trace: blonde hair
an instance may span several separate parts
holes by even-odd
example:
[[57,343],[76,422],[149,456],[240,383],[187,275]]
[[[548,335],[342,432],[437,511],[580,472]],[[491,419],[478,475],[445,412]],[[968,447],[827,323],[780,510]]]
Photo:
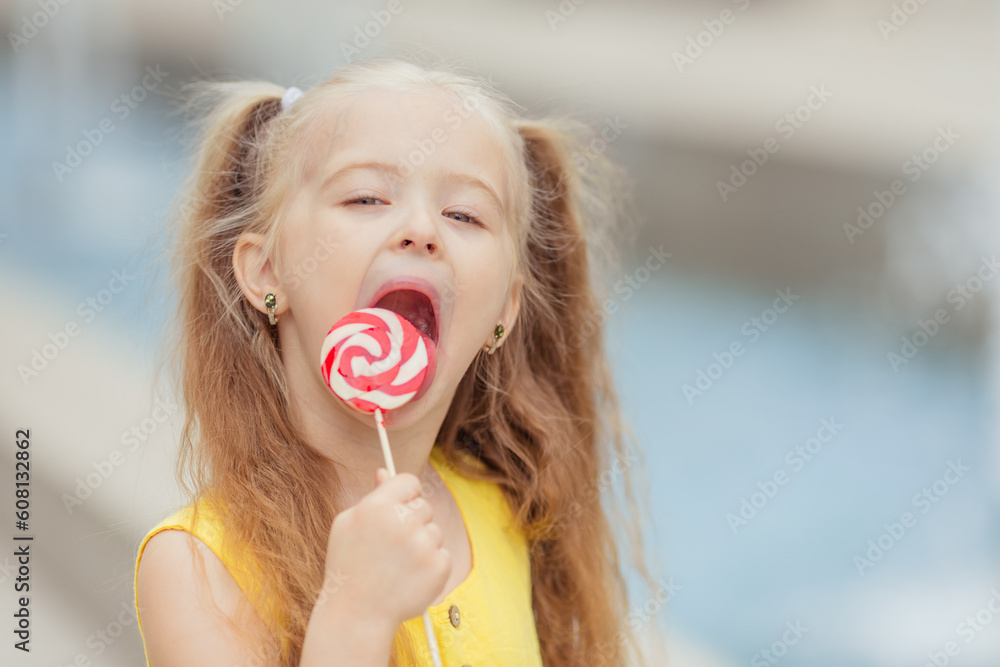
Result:
[[[377,89],[431,91],[477,100],[476,109],[505,151],[515,272],[523,282],[519,318],[500,354],[477,356],[459,386],[436,440],[450,464],[467,476],[489,479],[501,487],[530,546],[533,608],[544,664],[555,667],[593,662],[612,666],[641,661],[631,628],[618,545],[601,500],[617,500],[600,475],[616,460],[623,477],[624,503],[610,505],[626,530],[637,570],[653,585],[644,561],[632,477],[635,452],[629,452],[599,328],[592,325],[600,309],[592,261],[621,223],[621,170],[600,154],[585,150],[588,127],[567,117],[530,120],[518,114],[513,103],[487,81],[442,67],[430,68],[400,59],[374,59],[345,65],[282,112],[283,87],[263,82],[199,83],[191,102],[201,121],[195,166],[179,196],[175,266],[180,322],[173,351],[186,411],[177,468],[180,484],[192,500],[205,499],[240,511],[222,513],[225,538],[260,569],[262,590],[251,601],[271,632],[281,665],[297,665],[310,613],[323,584],[325,552],[339,488],[336,466],[312,447],[293,422],[276,329],[243,296],[233,273],[232,258],[236,239],[246,231],[263,233],[273,254],[288,194],[311,164],[310,133],[337,103],[360,91]],[[465,449],[487,465],[482,473],[468,466],[456,452]],[[404,633],[397,632],[393,665],[407,648]]]

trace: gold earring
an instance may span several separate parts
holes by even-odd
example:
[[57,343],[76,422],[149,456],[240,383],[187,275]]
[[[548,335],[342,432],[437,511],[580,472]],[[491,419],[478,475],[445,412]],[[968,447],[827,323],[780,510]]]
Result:
[[276,307],[276,296],[272,293],[267,293],[264,299],[264,304],[267,310],[268,317],[270,325],[274,325],[277,323],[277,319],[274,314],[274,311]]
[[493,340],[490,346],[487,350],[488,355],[493,355],[497,348],[497,343],[504,334],[504,328],[502,323],[498,323],[495,328],[493,334]]

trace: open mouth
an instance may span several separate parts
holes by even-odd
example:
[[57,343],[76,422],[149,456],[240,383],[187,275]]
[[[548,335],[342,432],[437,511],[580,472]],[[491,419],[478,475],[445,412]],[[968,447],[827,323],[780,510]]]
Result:
[[438,342],[438,327],[433,305],[429,297],[419,291],[407,289],[402,289],[389,292],[380,298],[373,306],[392,311],[408,320],[418,331],[434,341],[435,346]]

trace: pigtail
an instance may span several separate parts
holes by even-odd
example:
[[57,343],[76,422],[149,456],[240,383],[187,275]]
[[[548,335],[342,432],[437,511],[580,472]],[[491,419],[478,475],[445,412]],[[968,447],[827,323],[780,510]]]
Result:
[[[259,181],[256,166],[262,129],[276,100],[280,104],[280,88],[266,84],[201,84],[193,85],[188,111],[204,118],[197,140],[199,147],[192,172],[182,189],[176,232],[178,237],[175,269],[179,286],[178,305],[181,338],[179,346],[183,394],[190,405],[177,470],[183,488],[194,500],[195,490],[213,479],[199,479],[203,471],[212,471],[212,465],[201,467],[192,460],[194,437],[199,421],[199,411],[206,405],[211,392],[219,389],[217,375],[240,350],[233,349],[227,354],[219,354],[226,339],[252,340],[258,348],[259,333],[264,330],[242,306],[232,264],[232,253],[236,240],[252,217],[254,182]],[[267,354],[263,364],[257,359],[248,359],[250,367],[271,366],[269,376],[274,376],[273,355]]]
[[[586,535],[573,525],[578,518],[591,527],[605,519],[591,498],[578,498],[579,480],[595,480],[602,468],[594,432],[597,426],[589,360],[600,343],[600,332],[576,346],[566,344],[582,329],[586,314],[595,310],[589,285],[587,250],[577,205],[571,194],[578,187],[561,136],[556,128],[527,123],[519,126],[533,189],[531,221],[527,236],[527,271],[530,276],[523,305],[542,316],[525,317],[520,332],[517,358],[507,360],[509,365],[531,370],[531,391],[515,391],[508,402],[510,424],[523,433],[542,430],[543,436],[534,438],[533,466],[536,470],[535,485],[546,492],[522,500],[521,510],[532,546],[532,572],[538,572],[533,599],[540,638],[544,636],[543,658],[574,656],[569,662],[594,655],[592,648],[613,637],[612,628],[600,627],[600,610],[621,610],[621,601],[612,599],[613,591],[607,587],[608,572],[593,572],[593,564],[607,565],[606,559],[584,560],[574,555],[587,552],[595,535]],[[559,407],[547,415],[538,414],[533,404]],[[606,664],[619,665],[620,657],[614,651]],[[579,595],[582,584],[592,587],[590,596]],[[576,613],[566,615],[567,604]]]

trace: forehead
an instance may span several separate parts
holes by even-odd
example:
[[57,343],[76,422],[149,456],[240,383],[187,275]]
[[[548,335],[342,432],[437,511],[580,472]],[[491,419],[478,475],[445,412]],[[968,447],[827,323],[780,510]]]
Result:
[[337,102],[331,112],[323,117],[323,139],[316,145],[318,174],[320,181],[341,163],[358,160],[383,162],[401,167],[404,173],[445,170],[467,172],[489,183],[505,198],[507,190],[505,151],[485,120],[476,109],[478,105],[474,98],[463,100],[442,90],[422,90],[410,91],[375,89],[351,94],[348,99]]

